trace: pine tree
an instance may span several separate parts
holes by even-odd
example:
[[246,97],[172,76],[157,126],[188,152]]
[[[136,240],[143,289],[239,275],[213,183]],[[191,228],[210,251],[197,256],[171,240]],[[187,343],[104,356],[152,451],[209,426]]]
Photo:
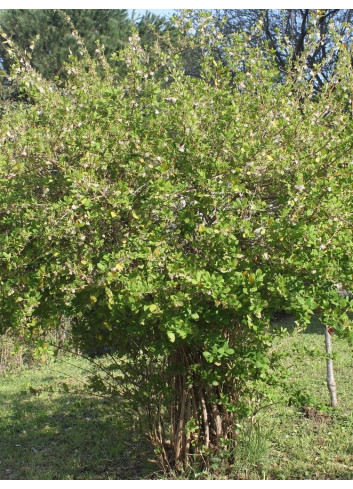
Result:
[[[27,9],[7,9],[0,12],[0,24],[3,30],[22,51],[31,49],[30,46],[34,44],[31,64],[40,73],[47,78],[52,78],[56,76],[62,77],[64,73],[63,66],[71,52],[77,55],[78,49],[76,41],[71,34],[70,26],[59,11],[52,9],[39,10]],[[128,18],[128,13],[126,9],[72,9],[63,11],[69,16],[90,54],[94,54],[97,39],[104,45],[107,58],[114,52],[122,48],[128,41],[129,34],[133,26],[133,21]],[[4,71],[9,72],[12,61],[6,53],[5,48],[1,45],[0,54]]]

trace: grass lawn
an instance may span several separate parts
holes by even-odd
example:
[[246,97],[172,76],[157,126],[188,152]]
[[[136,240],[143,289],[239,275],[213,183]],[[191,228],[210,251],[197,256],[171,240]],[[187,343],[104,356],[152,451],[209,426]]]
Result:
[[[292,373],[291,381],[310,393],[321,408],[300,410],[283,405],[275,406],[260,414],[257,422],[258,426],[249,437],[248,454],[253,463],[248,463],[242,468],[245,477],[271,479],[353,479],[353,348],[347,345],[346,341],[340,340],[333,336],[333,348],[335,356],[334,365],[338,396],[338,407],[335,411],[328,407],[330,399],[326,383],[326,367],[324,333],[322,324],[315,319],[305,333],[291,338],[284,346],[291,353],[286,360]],[[280,326],[290,328],[293,323],[291,318],[285,318],[278,322]]]
[[[1,432],[0,455],[0,479],[144,479],[156,476],[157,467],[149,461],[153,456],[153,451],[144,437],[124,419],[123,413],[115,413],[110,404],[84,390],[85,376],[92,366],[82,358],[63,357],[56,361],[34,368],[26,368],[0,375],[0,428]],[[286,360],[292,372],[291,380],[312,394],[317,408],[300,409],[281,405],[272,406],[259,413],[254,425],[244,423],[240,428],[239,440],[231,465],[215,462],[215,479],[353,479],[353,348],[333,336],[333,345],[336,356],[334,363],[339,402],[336,411],[324,407],[329,401],[326,380],[323,327],[315,320],[305,333],[291,338],[282,346],[292,353]],[[289,328],[293,325],[291,318],[278,320],[278,325]],[[209,478],[208,474],[191,473],[188,478]]]
[[114,413],[110,405],[100,398],[90,395],[84,388],[86,369],[91,370],[89,362],[81,358],[64,357],[55,362],[32,369],[25,369],[0,377],[0,430],[1,434],[0,451],[0,479],[58,479],[62,480],[79,479],[136,479],[145,478],[157,468],[147,461],[151,456],[151,448],[132,426],[128,426],[122,415]]

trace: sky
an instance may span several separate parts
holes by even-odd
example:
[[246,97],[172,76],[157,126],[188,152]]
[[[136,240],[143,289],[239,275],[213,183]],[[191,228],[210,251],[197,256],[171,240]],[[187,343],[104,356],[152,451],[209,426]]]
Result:
[[[173,9],[135,9],[135,14],[138,16],[143,15],[147,10],[157,15],[161,16],[170,17],[176,11]],[[129,15],[131,15],[133,10],[134,9],[128,9]]]

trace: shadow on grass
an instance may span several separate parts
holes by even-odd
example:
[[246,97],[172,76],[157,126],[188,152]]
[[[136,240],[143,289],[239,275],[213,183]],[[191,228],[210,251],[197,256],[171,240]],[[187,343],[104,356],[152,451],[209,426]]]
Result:
[[45,479],[49,480],[86,479],[146,479],[157,468],[147,461],[153,457],[153,451],[144,438],[138,434],[138,429],[133,426],[129,426],[100,399],[83,394],[58,393],[54,394],[38,390],[34,393],[23,392],[12,396],[8,394],[2,401],[0,423],[1,436],[0,451],[0,479]]
[[[290,333],[294,332],[295,328],[296,328],[294,316],[287,314],[283,312],[278,312],[274,317],[272,321],[272,326],[273,330],[281,328],[286,329]],[[319,316],[316,313],[312,318],[311,322],[306,328],[303,332],[303,334],[313,334],[324,335],[325,330],[324,325],[320,320]]]

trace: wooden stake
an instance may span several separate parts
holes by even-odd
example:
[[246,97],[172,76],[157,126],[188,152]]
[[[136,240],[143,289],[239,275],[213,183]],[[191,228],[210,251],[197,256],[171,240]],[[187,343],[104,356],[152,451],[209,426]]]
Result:
[[332,351],[332,344],[330,331],[327,326],[325,329],[325,340],[326,352],[327,360],[326,358],[327,378],[327,386],[330,394],[331,400],[331,405],[333,408],[337,408],[337,400],[336,385],[335,381],[333,368]]

